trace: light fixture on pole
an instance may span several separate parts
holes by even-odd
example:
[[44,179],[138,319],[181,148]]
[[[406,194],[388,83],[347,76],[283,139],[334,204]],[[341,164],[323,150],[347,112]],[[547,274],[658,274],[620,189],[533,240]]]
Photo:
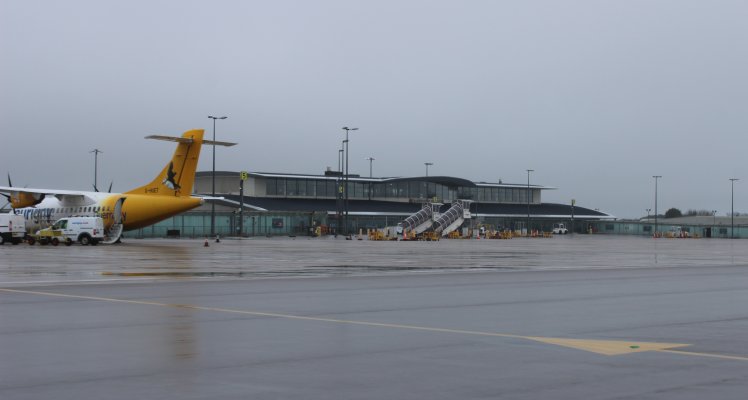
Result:
[[369,161],[370,165],[370,178],[374,177],[373,176],[373,161],[376,159],[372,157],[370,157],[364,158]]
[[342,127],[342,129],[346,131],[345,148],[345,186],[344,190],[345,196],[345,234],[349,235],[348,221],[349,211],[349,167],[348,163],[349,159],[349,131],[355,131],[359,129],[357,128]]
[[650,213],[652,209],[651,208],[647,208],[646,210],[647,214],[647,219],[648,221],[650,217]]
[[712,210],[711,213],[712,211],[713,219],[713,225],[716,225],[716,216],[717,210]]
[[93,186],[96,192],[98,192],[97,179],[97,164],[98,154],[103,152],[98,149],[93,150],[88,153],[94,153],[95,157],[94,179],[94,183]]
[[652,176],[655,180],[655,226],[654,237],[657,237],[658,227],[658,179],[662,177],[663,176],[658,175]]
[[527,201],[527,230],[528,238],[530,235],[530,173],[535,171],[531,169],[527,169]]
[[735,239],[734,230],[734,183],[740,179],[738,178],[730,178],[731,184],[731,238]]
[[[213,145],[212,154],[212,190],[211,192],[213,197],[215,198],[215,145]],[[215,205],[214,200],[211,203],[211,236],[215,236]],[[220,118],[222,120],[227,118],[227,116],[217,117],[211,116],[207,117],[213,120],[213,142],[215,142],[216,134],[216,120]]]
[[426,175],[428,178],[429,174],[428,175],[429,166],[435,165],[431,162],[424,162],[424,164],[426,168]]

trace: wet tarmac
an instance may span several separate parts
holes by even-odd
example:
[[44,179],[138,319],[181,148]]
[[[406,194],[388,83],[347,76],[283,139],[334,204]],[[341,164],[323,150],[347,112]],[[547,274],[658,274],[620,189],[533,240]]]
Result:
[[736,240],[657,239],[584,236],[547,239],[486,240],[397,243],[298,238],[292,239],[224,240],[207,248],[195,240],[131,240],[120,246],[74,247],[0,246],[0,399],[173,399],[331,399],[496,399],[745,399],[748,382],[748,242]]
[[210,247],[204,247],[204,240],[143,240],[131,239],[120,245],[88,247],[79,246],[63,247],[17,245],[0,246],[0,284],[101,280],[107,280],[162,277],[166,278],[211,277],[217,278],[306,277],[416,273],[567,269],[741,265],[748,263],[748,241],[711,239],[650,239],[640,237],[570,235],[544,239],[481,240],[444,240],[437,242],[379,242],[327,238],[223,239],[220,243],[210,242]]

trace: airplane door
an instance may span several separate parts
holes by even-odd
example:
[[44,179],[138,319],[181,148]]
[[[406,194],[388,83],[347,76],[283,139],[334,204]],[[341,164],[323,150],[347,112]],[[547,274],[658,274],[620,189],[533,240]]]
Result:
[[119,224],[122,223],[122,208],[123,204],[126,199],[125,197],[121,197],[123,198],[119,198],[115,204],[114,209],[113,217],[114,221],[115,224]]

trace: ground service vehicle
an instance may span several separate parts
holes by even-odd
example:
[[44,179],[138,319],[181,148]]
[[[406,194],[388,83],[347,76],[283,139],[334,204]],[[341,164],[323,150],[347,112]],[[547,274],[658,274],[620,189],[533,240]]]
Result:
[[50,244],[57,246],[60,242],[69,245],[76,241],[84,245],[95,245],[104,239],[104,223],[102,218],[98,217],[70,217],[58,220],[50,227],[37,231],[36,235],[28,240],[31,245],[37,239],[41,245]]
[[554,223],[553,226],[553,231],[552,229],[553,234],[566,234],[568,233],[568,229],[566,228],[564,223]]
[[22,215],[17,215],[13,213],[8,213],[4,214],[0,214],[0,245],[9,242],[13,244],[20,244],[25,235],[25,221]]

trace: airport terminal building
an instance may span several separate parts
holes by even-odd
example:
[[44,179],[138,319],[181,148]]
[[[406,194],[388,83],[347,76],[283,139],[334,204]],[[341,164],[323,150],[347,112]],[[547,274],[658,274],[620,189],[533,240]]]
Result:
[[[462,178],[446,176],[394,177],[364,177],[349,174],[347,182],[340,172],[329,170],[319,175],[254,172],[247,173],[243,182],[240,171],[215,171],[215,193],[224,199],[209,202],[194,210],[168,219],[153,226],[128,233],[130,237],[154,237],[174,236],[201,237],[209,235],[211,230],[211,207],[215,209],[214,231],[222,236],[236,236],[306,235],[320,227],[323,233],[357,233],[368,229],[394,226],[420,210],[425,203],[435,203],[445,212],[457,199],[467,202],[472,218],[464,223],[474,226],[483,225],[494,229],[529,230],[550,231],[553,224],[562,222],[575,231],[586,232],[591,223],[613,219],[609,214],[578,206],[542,202],[542,192],[555,188],[537,185],[477,182]],[[213,191],[212,171],[196,172],[195,193],[210,196]],[[348,201],[344,198],[348,187]]]

